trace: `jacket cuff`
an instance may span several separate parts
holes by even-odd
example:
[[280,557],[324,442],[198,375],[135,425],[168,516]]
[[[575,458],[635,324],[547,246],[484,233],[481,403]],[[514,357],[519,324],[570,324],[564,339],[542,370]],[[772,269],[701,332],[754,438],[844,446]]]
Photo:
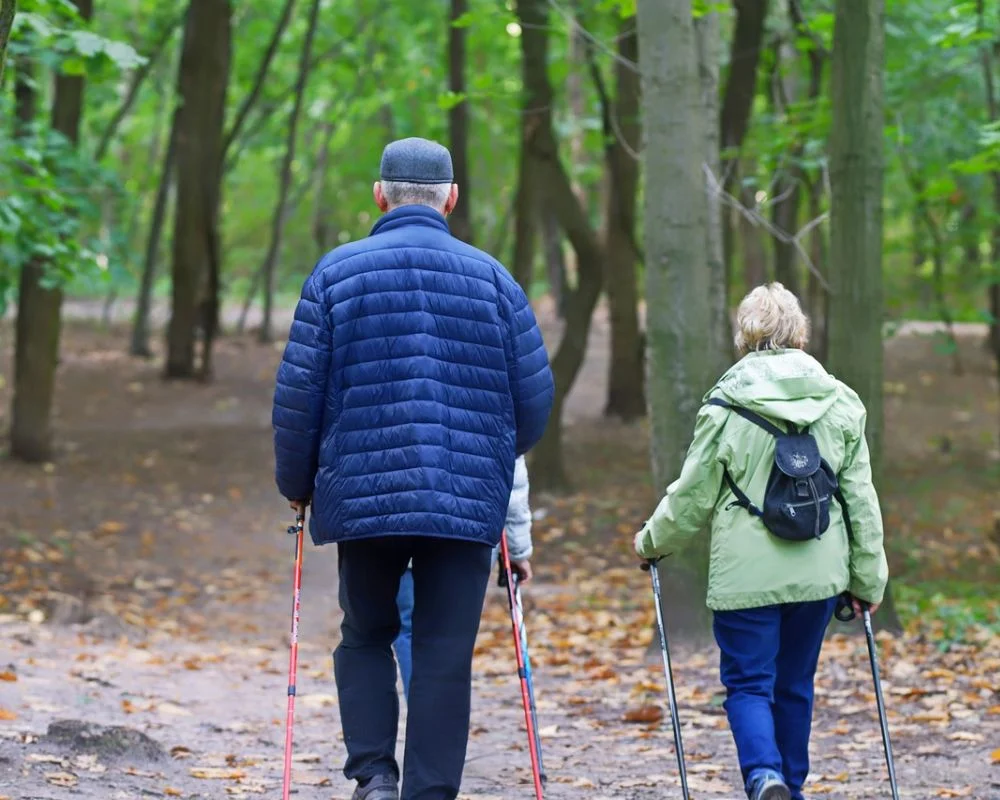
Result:
[[651,529],[647,523],[640,532],[638,539],[638,546],[636,549],[637,554],[643,558],[653,558],[657,555],[653,541]]

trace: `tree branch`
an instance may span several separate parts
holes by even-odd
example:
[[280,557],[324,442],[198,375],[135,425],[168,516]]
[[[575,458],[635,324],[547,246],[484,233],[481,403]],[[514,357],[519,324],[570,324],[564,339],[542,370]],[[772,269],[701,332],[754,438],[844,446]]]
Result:
[[105,129],[95,150],[94,159],[97,163],[102,161],[112,140],[121,124],[130,111],[138,96],[139,90],[145,80],[151,73],[161,55],[177,30],[184,18],[186,12],[173,16],[167,23],[149,54],[145,63],[135,71],[125,97]]
[[275,56],[281,39],[289,23],[294,5],[296,0],[286,0],[283,8],[257,71],[253,86],[241,104],[231,127],[224,139],[222,156],[224,161],[233,142],[240,132],[250,112],[257,101],[261,92],[271,64]]

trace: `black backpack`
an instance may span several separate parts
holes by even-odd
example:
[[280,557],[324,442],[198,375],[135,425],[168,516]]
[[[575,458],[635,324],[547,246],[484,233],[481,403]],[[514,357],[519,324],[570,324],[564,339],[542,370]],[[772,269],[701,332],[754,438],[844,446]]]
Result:
[[717,398],[709,398],[708,404],[725,408],[765,430],[775,438],[774,464],[769,477],[762,506],[758,508],[736,484],[726,468],[724,475],[725,483],[736,499],[727,506],[727,510],[736,506],[744,508],[752,515],[758,517],[773,535],[784,540],[800,542],[820,538],[830,525],[830,502],[834,497],[841,505],[848,538],[854,538],[847,506],[834,471],[821,456],[815,439],[808,431],[808,426],[800,430],[788,422],[789,431],[785,431],[755,413]]

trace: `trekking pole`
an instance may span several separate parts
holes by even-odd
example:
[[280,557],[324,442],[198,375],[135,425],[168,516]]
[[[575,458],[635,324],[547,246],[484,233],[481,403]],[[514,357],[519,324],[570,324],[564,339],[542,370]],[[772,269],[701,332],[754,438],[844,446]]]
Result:
[[[884,750],[892,795],[893,800],[899,800],[898,790],[884,698],[881,685],[880,674],[877,655],[877,647],[872,626],[871,615],[869,605],[860,600],[863,610],[863,623],[866,636],[869,658],[873,679],[882,737]],[[856,617],[850,595],[840,597],[835,613],[836,618],[840,621],[847,623]]]
[[305,513],[303,509],[296,514],[296,525],[288,527],[288,533],[295,536],[295,565],[294,570],[289,675],[285,743],[283,783],[283,800],[289,800],[291,780],[293,729],[298,653],[298,629],[299,625]]
[[533,704],[530,692],[529,676],[525,664],[525,652],[522,645],[521,628],[518,618],[518,603],[515,581],[513,575],[505,531],[503,531],[500,544],[503,574],[505,580],[511,616],[516,658],[529,743],[530,757],[536,800],[544,800],[540,757],[540,748],[533,710]]
[[661,591],[659,573],[656,565],[659,559],[650,559],[642,564],[641,569],[650,572],[659,637],[668,694],[668,702],[671,719],[675,747],[683,796],[684,800],[690,800],[683,749],[681,731],[667,638],[661,605]]
[[521,640],[530,708],[533,726],[536,733],[536,748],[541,782],[544,788],[547,781],[542,754],[542,749],[537,716],[537,708],[534,694],[532,672],[526,628],[524,618],[523,606],[520,587],[520,580],[515,574],[514,578],[517,618]]

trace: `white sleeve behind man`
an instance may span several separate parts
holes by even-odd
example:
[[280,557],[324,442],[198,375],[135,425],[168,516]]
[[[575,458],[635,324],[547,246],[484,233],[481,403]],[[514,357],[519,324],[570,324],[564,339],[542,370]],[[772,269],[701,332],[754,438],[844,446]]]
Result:
[[529,482],[525,456],[519,456],[515,462],[512,490],[506,516],[505,525],[511,561],[520,561],[530,559],[533,552],[531,533],[532,518],[529,500]]

